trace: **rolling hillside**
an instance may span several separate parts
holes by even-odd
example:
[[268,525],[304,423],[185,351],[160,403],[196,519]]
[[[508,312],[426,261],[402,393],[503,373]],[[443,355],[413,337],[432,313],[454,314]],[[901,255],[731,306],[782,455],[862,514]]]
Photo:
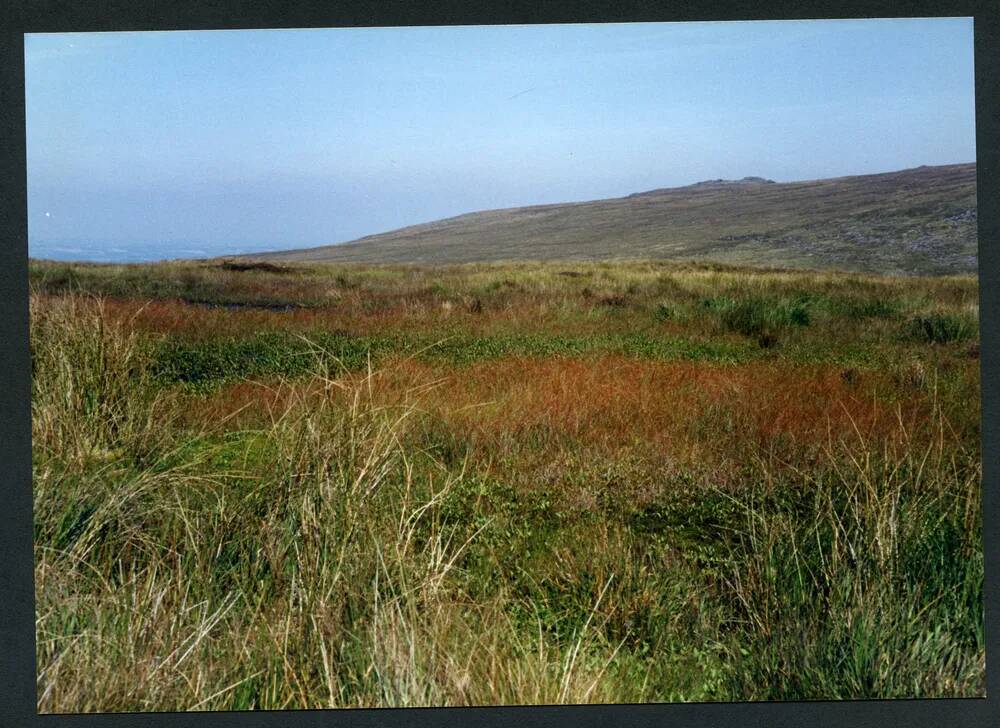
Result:
[[947,274],[977,271],[976,184],[975,163],[919,168],[890,173],[778,184],[755,176],[737,181],[713,180],[682,187],[652,190],[614,199],[524,207],[477,212],[361,238],[350,243],[256,255],[251,257],[292,262],[333,262],[438,264],[514,260],[596,260],[634,258],[717,261],[727,263],[800,268],[831,268],[889,274]]

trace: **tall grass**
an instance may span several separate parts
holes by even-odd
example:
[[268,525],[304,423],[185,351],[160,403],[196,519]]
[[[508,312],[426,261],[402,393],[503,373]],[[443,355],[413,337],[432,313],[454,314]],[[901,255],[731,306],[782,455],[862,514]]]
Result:
[[961,315],[937,312],[925,315],[917,316],[910,320],[906,333],[909,338],[915,341],[927,343],[945,343],[957,341],[965,341],[976,337],[978,332],[978,318],[965,313]]
[[155,401],[155,394],[148,385],[148,355],[136,333],[121,325],[108,324],[102,299],[84,294],[61,297],[42,307],[37,299],[32,300],[31,341],[33,437],[34,447],[67,462],[114,456],[121,443],[129,443],[134,455],[141,456],[153,449],[166,430]]
[[831,443],[827,455],[830,467],[814,474],[800,473],[794,499],[777,493],[768,467],[760,462],[761,474],[739,498],[742,522],[728,548],[725,582],[738,606],[736,613],[747,634],[732,679],[734,692],[752,699],[872,698],[886,695],[920,697],[984,689],[982,590],[981,499],[978,454],[955,443],[938,411],[938,434],[928,449],[913,449],[902,424],[896,441],[880,445],[859,434],[854,441]]
[[[442,523],[439,508],[455,477],[438,472],[417,476],[413,455],[401,445],[413,408],[383,407],[371,398],[370,376],[348,384],[317,371],[322,396],[290,400],[261,434],[264,447],[247,446],[243,467],[222,471],[205,468],[212,448],[183,458],[167,447],[153,466],[135,466],[155,439],[154,414],[168,403],[147,393],[148,377],[136,339],[102,321],[100,302],[70,298],[45,311],[34,308],[36,585],[38,608],[39,707],[42,712],[267,708],[595,700],[612,697],[598,686],[602,666],[589,658],[593,636],[585,630],[568,646],[513,633],[501,596],[470,608],[456,564],[472,537]],[[92,457],[96,445],[112,449],[117,457]]]
[[502,448],[475,453],[465,430],[425,406],[430,388],[446,384],[413,381],[402,395],[388,396],[370,362],[340,361],[328,338],[301,343],[295,370],[256,384],[275,390],[247,430],[226,424],[236,411],[199,426],[183,415],[197,394],[157,374],[157,345],[108,312],[103,300],[75,294],[32,299],[32,336],[38,703],[41,712],[184,710],[978,695],[983,691],[982,565],[978,448],[968,431],[950,428],[943,405],[917,428],[901,415],[895,428],[833,433],[819,453],[724,434],[733,413],[722,406],[692,419],[701,447],[718,449],[720,469],[697,474],[675,465],[653,472],[645,461],[601,462],[602,453],[553,435],[554,417],[505,433]]

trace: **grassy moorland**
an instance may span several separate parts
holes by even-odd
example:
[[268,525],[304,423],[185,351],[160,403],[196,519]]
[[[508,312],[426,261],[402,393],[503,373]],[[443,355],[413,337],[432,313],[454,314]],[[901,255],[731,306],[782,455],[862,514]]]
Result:
[[882,274],[933,275],[975,274],[977,267],[977,191],[975,163],[914,168],[888,173],[783,183],[752,178],[736,181],[714,180],[681,187],[652,190],[617,198],[476,212],[365,237],[350,243],[271,253],[261,257],[284,262],[321,261],[325,262],[446,264],[514,260],[614,260],[626,255],[634,258],[724,262],[739,265],[772,265],[801,269],[836,269]]
[[143,267],[31,263],[31,301],[38,684],[41,712],[973,696],[984,694],[977,284],[974,277],[904,278],[641,262],[488,264],[429,268],[186,263]]

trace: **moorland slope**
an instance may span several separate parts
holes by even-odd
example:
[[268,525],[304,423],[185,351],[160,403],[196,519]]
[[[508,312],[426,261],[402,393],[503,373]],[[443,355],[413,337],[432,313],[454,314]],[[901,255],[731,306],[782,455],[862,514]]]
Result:
[[520,260],[578,260],[651,259],[714,261],[742,265],[832,269],[885,274],[930,275],[973,273],[977,270],[976,169],[975,163],[918,168],[889,173],[778,184],[755,176],[736,181],[712,180],[682,187],[652,190],[620,198],[482,211],[404,228],[336,245],[253,255],[257,258],[295,262],[319,261],[330,262],[443,264]]

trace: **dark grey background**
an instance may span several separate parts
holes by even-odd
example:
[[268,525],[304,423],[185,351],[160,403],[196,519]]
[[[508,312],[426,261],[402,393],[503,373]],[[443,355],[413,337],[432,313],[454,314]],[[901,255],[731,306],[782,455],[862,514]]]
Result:
[[36,715],[30,445],[30,364],[28,351],[27,214],[24,120],[23,33],[32,32],[457,24],[971,16],[975,17],[975,42],[981,303],[984,515],[986,575],[987,664],[1000,655],[1000,534],[996,531],[1000,510],[1000,408],[1000,251],[994,248],[1000,222],[997,188],[1000,80],[1000,4],[996,0],[960,1],[939,0],[847,2],[816,0],[744,2],[737,0],[658,2],[627,0],[567,2],[472,0],[427,3],[343,1],[334,3],[299,1],[179,0],[99,0],[87,3],[52,0],[13,0],[3,8],[0,65],[0,170],[4,186],[0,201],[0,374],[0,499],[0,726],[64,725],[165,726],[519,726],[730,726],[975,726],[1000,725],[1000,669],[987,669],[987,699],[646,705],[389,710],[354,710],[232,713],[41,716]]

